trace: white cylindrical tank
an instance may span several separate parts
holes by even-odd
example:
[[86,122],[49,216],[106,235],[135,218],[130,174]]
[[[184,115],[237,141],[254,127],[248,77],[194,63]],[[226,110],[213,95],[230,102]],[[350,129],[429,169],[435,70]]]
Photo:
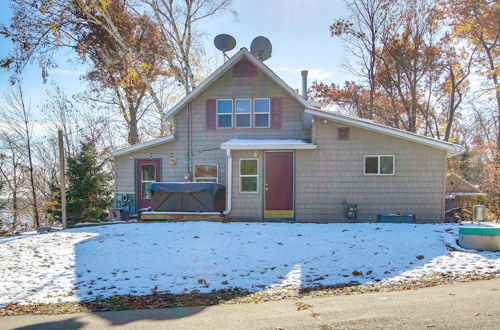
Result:
[[481,205],[474,205],[473,208],[473,221],[477,222],[482,221],[484,221],[484,216],[485,206]]

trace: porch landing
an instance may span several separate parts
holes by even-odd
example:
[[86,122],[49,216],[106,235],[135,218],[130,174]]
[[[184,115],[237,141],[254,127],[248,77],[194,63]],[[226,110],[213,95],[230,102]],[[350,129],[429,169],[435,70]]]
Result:
[[140,215],[140,219],[145,221],[150,220],[210,220],[215,221],[224,219],[220,212],[167,212],[151,211],[149,212],[142,212]]

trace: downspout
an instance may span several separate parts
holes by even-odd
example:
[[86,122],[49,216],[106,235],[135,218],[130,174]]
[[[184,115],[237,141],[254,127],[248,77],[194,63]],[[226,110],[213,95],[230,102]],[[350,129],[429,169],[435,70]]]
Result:
[[[192,178],[191,171],[191,156],[192,152],[191,148],[192,144],[191,139],[191,123],[190,102],[187,103],[186,110],[186,133],[187,137],[186,156],[186,170],[185,181],[190,182]],[[186,97],[189,93],[189,69],[185,66],[184,69],[186,89]]]
[[226,196],[226,210],[223,211],[223,215],[225,216],[231,213],[232,207],[232,158],[231,151],[230,149],[226,149],[227,161],[227,166],[226,173],[227,171]]

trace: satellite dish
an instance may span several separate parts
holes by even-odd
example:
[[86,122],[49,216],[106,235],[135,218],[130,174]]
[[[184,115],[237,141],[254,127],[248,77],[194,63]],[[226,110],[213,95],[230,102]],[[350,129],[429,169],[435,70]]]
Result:
[[263,36],[258,36],[252,41],[251,46],[251,53],[262,61],[264,61],[271,57],[272,50],[272,46],[270,40]]
[[231,50],[236,46],[236,42],[235,38],[230,35],[226,34],[218,34],[214,39],[214,43],[217,49],[218,49],[224,53]]

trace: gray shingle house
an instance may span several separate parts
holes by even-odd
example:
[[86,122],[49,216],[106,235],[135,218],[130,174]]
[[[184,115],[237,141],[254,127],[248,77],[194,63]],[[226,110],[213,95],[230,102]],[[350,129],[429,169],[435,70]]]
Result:
[[380,213],[415,213],[417,222],[444,221],[446,164],[447,158],[463,151],[460,146],[381,125],[368,120],[350,117],[335,112],[323,110],[297,93],[256,57],[243,47],[167,113],[174,124],[173,135],[124,148],[111,153],[115,166],[115,192],[117,201],[128,199],[132,211],[152,205],[148,187],[154,181],[181,182],[185,181],[222,183],[226,188],[225,217],[244,220],[261,220],[286,219],[299,222],[334,222],[345,221],[343,201],[358,204],[358,221],[374,221]]

